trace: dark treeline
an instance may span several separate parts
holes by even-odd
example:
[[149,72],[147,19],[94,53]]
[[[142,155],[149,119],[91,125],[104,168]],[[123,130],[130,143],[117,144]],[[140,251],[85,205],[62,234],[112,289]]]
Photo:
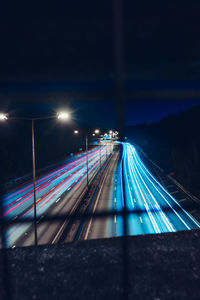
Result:
[[[31,132],[31,122],[23,121],[8,121],[4,123],[1,123],[0,130],[0,153],[1,161],[0,168],[2,181],[5,182],[28,174],[32,172],[32,155]],[[36,159],[37,170],[66,159],[72,153],[78,152],[81,147],[84,151],[85,141],[81,136],[74,136],[72,127],[66,124],[59,124],[54,120],[46,120],[44,121],[39,121],[35,126]]]
[[200,128],[200,106],[196,106],[184,112],[169,116],[161,120],[160,122],[151,124],[144,124],[127,128],[127,136],[133,141],[142,147],[145,152],[168,173],[174,173],[174,177],[186,188],[199,197],[200,195],[200,136],[199,132]]

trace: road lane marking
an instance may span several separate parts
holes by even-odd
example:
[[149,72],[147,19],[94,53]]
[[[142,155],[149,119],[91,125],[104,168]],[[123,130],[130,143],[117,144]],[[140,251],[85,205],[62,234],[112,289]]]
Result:
[[139,217],[141,223],[143,223],[142,219],[143,218]]
[[116,214],[114,217],[114,223],[116,223]]
[[65,224],[66,224],[68,220],[66,220],[62,225],[54,238],[52,242],[52,244],[54,244],[62,231],[65,226]]
[[171,194],[175,194],[180,192],[177,190],[173,192],[171,192]]
[[187,198],[184,198],[178,201],[179,203],[187,200]]
[[[105,176],[100,189],[99,192],[98,197],[97,197],[95,205],[93,209],[93,214],[97,206],[101,193],[102,190],[104,185],[105,180],[108,174],[108,170],[110,169],[108,169],[106,174],[105,175]],[[93,220],[91,217],[89,224],[85,235],[84,240],[87,240],[89,234],[90,228]],[[115,188],[116,190],[116,187]]]
[[20,201],[23,197],[21,197],[17,199],[16,202]]

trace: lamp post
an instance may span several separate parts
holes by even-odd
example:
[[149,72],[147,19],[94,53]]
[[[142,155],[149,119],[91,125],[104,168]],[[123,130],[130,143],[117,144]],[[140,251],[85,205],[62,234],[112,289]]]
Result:
[[[99,135],[100,134],[100,130],[98,129],[97,128],[94,132],[95,135]],[[101,169],[101,144],[100,146],[100,171]]]
[[[34,228],[35,242],[35,246],[39,245],[38,244],[37,229],[37,206],[36,187],[36,172],[35,153],[35,121],[40,120],[51,119],[55,119],[56,117],[56,116],[47,116],[43,117],[34,118],[18,117],[12,117],[8,119],[15,120],[18,120],[31,121],[32,129],[32,167],[33,185],[34,205]],[[57,117],[58,119],[62,121],[66,121],[70,119],[70,114],[67,112],[59,112],[57,115]],[[5,121],[9,118],[7,114],[0,113],[0,121]]]
[[88,137],[86,134],[86,149],[87,163],[87,192],[89,188],[89,183],[88,170],[89,169],[88,162]]
[[39,245],[38,244],[37,231],[37,210],[36,205],[37,207],[36,190],[36,175],[35,158],[35,142],[34,125],[34,121],[32,118],[32,154],[33,174],[33,183],[34,199],[34,225],[35,241],[35,246]]
[[100,146],[100,171],[101,169],[101,144]]
[[[87,192],[89,189],[89,171],[88,156],[88,136],[86,133],[85,138],[85,142],[86,156],[86,161],[87,175]],[[74,130],[74,134],[77,134],[75,135],[79,134],[79,131],[78,130]]]
[[[89,189],[89,166],[88,151],[88,133],[86,133],[85,136],[85,142],[86,156],[86,160],[87,176],[87,192]],[[94,136],[99,134],[101,132],[99,131],[101,130],[97,129],[93,132],[92,136],[94,137]],[[79,131],[78,130],[74,130],[74,134],[78,135],[79,133]],[[101,167],[101,147],[100,149],[100,169]]]

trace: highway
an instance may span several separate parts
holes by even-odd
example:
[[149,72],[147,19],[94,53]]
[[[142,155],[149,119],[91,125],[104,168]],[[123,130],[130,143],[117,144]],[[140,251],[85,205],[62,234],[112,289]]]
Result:
[[[163,187],[151,173],[143,163],[135,148],[129,143],[123,143],[122,172],[124,188],[124,200],[128,210],[135,210],[138,212],[131,214],[128,218],[128,234],[133,235],[152,233],[174,232],[180,230],[188,230],[198,228],[200,227],[199,223],[187,212],[182,207]],[[120,207],[124,206],[123,200]],[[120,218],[118,216],[119,222],[121,222]]]
[[[93,190],[96,190],[95,195],[88,199],[87,209],[92,213],[104,211],[121,212],[125,206],[128,210],[132,211],[127,220],[128,235],[150,234],[194,229],[200,227],[199,223],[185,210],[181,206],[176,200],[160,183],[152,174],[141,159],[135,147],[128,143],[120,143],[122,148],[122,153],[115,147],[116,151],[110,156],[113,148],[109,145],[103,144],[88,152],[88,157],[85,152],[74,158],[69,162],[53,170],[38,177],[36,181],[37,205],[37,215],[39,219],[37,227],[38,237],[38,244],[53,244],[61,241],[64,242],[72,240],[71,237],[77,236],[76,227],[80,231],[77,238],[82,240],[119,236],[123,236],[123,217],[116,214],[110,217],[94,220],[94,218],[89,219],[78,226],[74,222],[71,232],[66,234],[66,229],[69,221],[59,221],[48,223],[39,221],[45,216],[51,216],[69,214],[75,212],[86,190],[87,174],[87,159],[89,179],[92,184]],[[27,182],[22,185],[8,192],[3,199],[4,213],[4,217],[14,220],[20,218],[28,217],[33,218],[33,186],[31,182]],[[33,225],[25,223],[23,224],[11,224],[6,231],[6,239],[8,247],[25,246],[29,246],[34,244],[34,234]],[[102,167],[107,159],[107,163],[99,174],[100,164]],[[99,179],[94,183],[92,181],[98,173]]]
[[[91,208],[91,213],[98,213],[108,211],[115,209],[117,199],[116,192],[117,175],[120,156],[119,150],[113,156],[113,157],[108,169],[104,172],[104,176],[101,179],[100,187]],[[108,217],[100,218],[96,219],[92,218],[86,223],[85,228],[80,238],[85,240],[89,239],[102,238],[112,237],[117,235],[116,228],[116,216]]]
[[[68,163],[37,178],[36,183],[37,207],[37,217],[41,218],[45,215],[55,215],[55,214],[68,212],[78,199],[85,188],[87,176],[87,157],[86,153],[84,153]],[[20,218],[28,217],[33,218],[34,211],[33,208],[33,186],[31,182],[27,182],[19,187],[8,192],[3,199],[4,217],[14,220]],[[6,240],[8,246],[14,246],[18,245],[23,246],[34,245],[34,237],[33,230],[30,224],[17,224],[9,226],[6,232]],[[88,168],[89,180],[93,177],[95,173],[99,171],[101,161],[101,166],[112,151],[111,147],[107,147],[103,145],[88,152]],[[60,224],[54,223],[49,226],[51,224],[43,224],[38,227],[38,240],[40,244],[52,242],[59,228]]]
[[[151,234],[169,232],[174,232],[180,230],[187,230],[200,228],[200,224],[185,210],[181,206],[176,200],[158,181],[147,168],[141,159],[136,149],[130,143],[121,143],[123,148],[121,161],[117,155],[102,179],[101,186],[98,193],[91,210],[93,213],[97,212],[113,210],[119,212],[123,211],[124,206],[132,212],[127,218],[127,234],[132,235]],[[89,239],[104,238],[114,236],[123,236],[123,219],[121,215],[114,216],[101,219],[91,219],[86,223],[81,239]]]

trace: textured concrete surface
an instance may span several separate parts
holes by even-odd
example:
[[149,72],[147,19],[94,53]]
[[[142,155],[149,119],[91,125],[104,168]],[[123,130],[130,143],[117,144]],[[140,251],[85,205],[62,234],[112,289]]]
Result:
[[[17,248],[8,250],[8,257],[9,269],[11,276],[11,281],[6,280],[10,288],[12,299],[43,299],[123,299],[123,255],[122,238],[111,238],[113,239],[95,240],[48,246],[41,246],[36,249],[33,247]],[[156,235],[129,237],[128,242],[129,250],[127,275],[129,273],[129,299],[200,299],[200,230]],[[4,291],[3,277],[5,273],[1,264],[0,299],[3,299]]]

